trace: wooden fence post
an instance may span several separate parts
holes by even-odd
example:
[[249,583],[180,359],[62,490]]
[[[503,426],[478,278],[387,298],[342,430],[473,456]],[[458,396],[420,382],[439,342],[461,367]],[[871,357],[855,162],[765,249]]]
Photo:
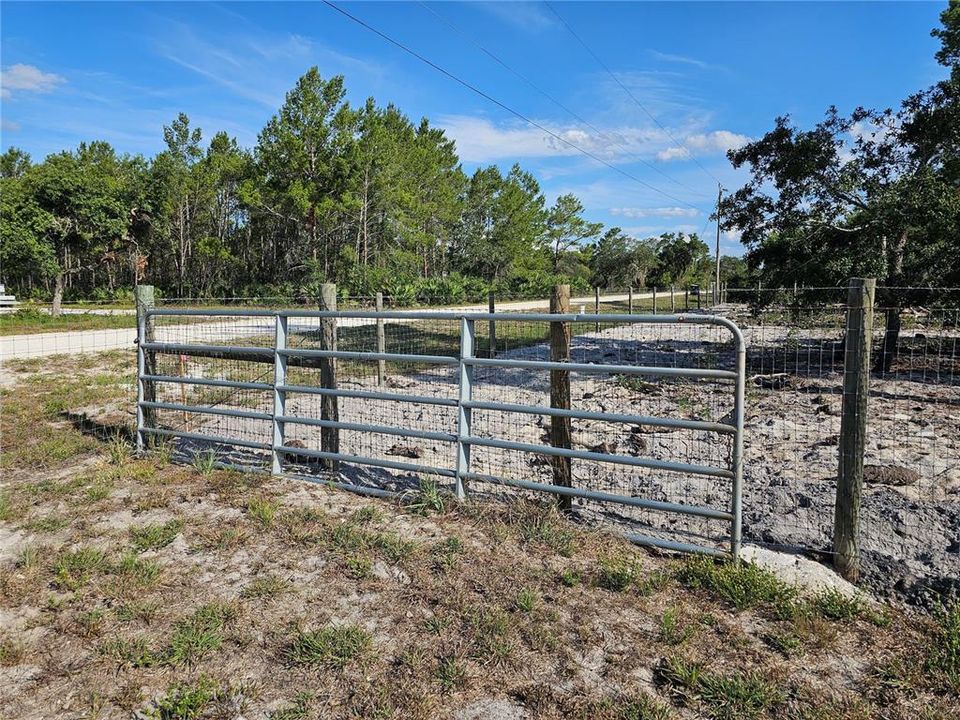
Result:
[[[497,343],[496,338],[496,325],[495,320],[491,318],[489,322],[489,327],[488,331],[489,335],[489,357],[493,359],[496,355],[496,347]],[[488,311],[491,315],[495,313],[495,293],[491,290],[488,294]]]
[[[320,350],[337,350],[337,320],[334,316],[321,318]],[[336,367],[336,358],[320,358],[321,388],[337,389]],[[321,451],[339,454],[339,429],[330,427],[321,427]],[[321,288],[320,307],[321,311],[336,311],[337,307],[336,283],[322,283]],[[324,394],[321,398],[321,419],[335,421],[339,420],[338,407],[338,397]],[[326,459],[322,462],[326,469],[336,472],[339,466],[336,460]]]
[[[385,353],[385,325],[382,317],[378,317],[376,321],[376,329],[377,353]],[[386,379],[386,360],[380,359],[377,364],[377,370],[378,386],[384,386]],[[383,292],[376,292],[375,309],[377,313],[382,313],[383,309]]]
[[[594,310],[595,314],[600,314],[600,290],[598,286],[595,286],[595,306]],[[595,331],[598,332],[600,331],[600,324],[598,321],[595,326]]]
[[628,291],[628,314],[633,314],[633,288],[629,286]]
[[[551,322],[551,362],[565,362],[570,360],[571,327],[569,322]],[[550,399],[552,408],[571,409],[570,373],[566,370],[550,370]],[[554,416],[551,419],[551,443],[554,448],[572,448],[571,418]],[[557,486],[572,487],[571,458],[552,456],[553,482]],[[554,314],[570,313],[570,285],[556,285],[553,289],[550,304],[550,312]],[[561,510],[569,510],[572,506],[570,496],[558,495],[558,504]]]
[[155,336],[154,317],[146,315],[146,311],[155,308],[155,287],[147,285],[136,285],[134,291],[137,315],[138,375],[138,398],[137,415],[138,431],[136,440],[138,452],[142,452],[153,443],[154,436],[142,431],[144,428],[156,428],[156,410],[152,408],[143,408],[139,402],[156,402],[156,387],[155,382],[141,379],[143,375],[156,375],[156,353],[143,348],[144,343],[154,342]]
[[654,315],[658,313],[658,306],[657,289],[655,285],[652,290],[652,311]]
[[689,285],[684,290],[684,310],[689,312]]
[[867,409],[875,285],[875,279],[853,278],[849,283],[847,306],[841,427],[839,442],[839,467],[834,522],[834,566],[845,579],[855,582],[859,575],[859,516],[862,492]]

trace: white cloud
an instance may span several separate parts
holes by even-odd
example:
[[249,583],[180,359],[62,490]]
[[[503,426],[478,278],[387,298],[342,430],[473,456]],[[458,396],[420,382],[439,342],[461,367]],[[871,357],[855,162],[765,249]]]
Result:
[[273,109],[281,105],[285,93],[309,66],[317,65],[325,79],[339,73],[350,77],[360,74],[379,79],[384,69],[375,63],[338,52],[296,33],[270,34],[258,29],[226,36],[190,26],[185,23],[164,19],[157,23],[160,27],[155,44],[157,52],[166,59],[227,89],[237,96]]
[[21,129],[21,125],[14,121],[4,118],[0,120],[0,130],[7,132],[15,132]]
[[495,16],[505,22],[525,31],[539,31],[557,24],[556,18],[550,13],[544,10],[538,3],[530,2],[518,2],[496,1],[476,3],[474,6]]
[[668,161],[687,158],[693,155],[702,155],[714,152],[722,152],[741,147],[750,141],[750,137],[725,130],[719,130],[705,133],[697,133],[689,135],[683,140],[681,146],[674,145],[657,153],[657,158],[662,161]]
[[5,99],[11,97],[14,91],[45,93],[53,90],[59,85],[66,81],[63,77],[54,73],[47,73],[32,65],[20,64],[15,64],[0,70],[0,97]]
[[579,148],[607,161],[628,161],[632,158],[650,157],[668,144],[668,137],[662,130],[639,127],[624,127],[605,129],[598,133],[538,120],[539,124],[546,128],[556,136],[524,123],[495,124],[487,118],[461,115],[447,115],[438,117],[438,126],[456,141],[458,152],[463,160],[470,162],[488,162],[505,159],[576,156],[582,155]]
[[648,208],[626,207],[617,207],[609,209],[612,215],[630,218],[663,217],[694,217],[700,214],[700,211],[694,208],[678,207],[654,207]]
[[655,58],[662,61],[689,65],[704,69],[709,69],[711,65],[703,61],[693,58],[676,54],[664,53],[654,50],[649,50],[650,54]]

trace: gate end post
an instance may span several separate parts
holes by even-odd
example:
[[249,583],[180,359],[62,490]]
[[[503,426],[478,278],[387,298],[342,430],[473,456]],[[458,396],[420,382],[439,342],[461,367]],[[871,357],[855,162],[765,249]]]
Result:
[[455,493],[458,500],[463,501],[466,497],[467,486],[464,474],[469,472],[470,464],[470,444],[466,441],[471,437],[472,409],[464,405],[473,397],[473,366],[463,361],[475,357],[475,321],[464,317],[461,320],[461,333],[459,375],[457,449],[455,487]]
[[147,430],[156,426],[156,411],[151,408],[145,408],[142,403],[155,401],[156,390],[153,382],[145,380],[143,376],[149,374],[155,374],[155,361],[152,351],[149,356],[143,345],[154,340],[154,323],[149,311],[155,308],[155,287],[150,285],[136,285],[134,290],[137,318],[137,369],[138,373],[137,392],[137,418],[136,449],[138,454],[142,454],[148,446],[149,442]]
[[271,471],[273,475],[280,475],[282,471],[283,452],[278,449],[284,445],[285,425],[279,418],[285,415],[285,393],[280,387],[286,384],[287,356],[279,352],[287,347],[287,330],[288,322],[286,316],[278,314],[276,317],[274,355],[273,410],[272,465]]

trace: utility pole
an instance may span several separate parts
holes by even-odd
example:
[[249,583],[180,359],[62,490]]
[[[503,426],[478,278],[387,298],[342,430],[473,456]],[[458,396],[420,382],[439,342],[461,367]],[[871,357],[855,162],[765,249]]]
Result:
[[713,302],[714,306],[718,305],[720,280],[720,239],[721,211],[722,187],[718,182],[717,220],[716,237],[716,252],[715,275],[715,280],[713,290]]

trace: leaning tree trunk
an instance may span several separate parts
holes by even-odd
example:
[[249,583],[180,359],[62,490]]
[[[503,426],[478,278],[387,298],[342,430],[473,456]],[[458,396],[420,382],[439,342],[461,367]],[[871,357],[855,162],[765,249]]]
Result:
[[901,327],[901,320],[902,308],[898,306],[892,306],[885,309],[885,334],[880,350],[880,354],[876,361],[874,371],[882,373],[889,373],[898,356],[899,338]]

